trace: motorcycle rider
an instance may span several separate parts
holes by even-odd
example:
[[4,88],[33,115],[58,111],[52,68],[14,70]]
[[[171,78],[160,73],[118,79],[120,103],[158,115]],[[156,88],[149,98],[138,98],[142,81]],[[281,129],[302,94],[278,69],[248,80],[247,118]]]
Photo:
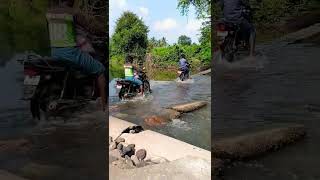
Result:
[[97,81],[101,98],[101,106],[103,111],[105,111],[106,103],[106,91],[105,68],[103,64],[97,60],[92,57],[89,53],[94,52],[94,51],[84,32],[84,31],[80,24],[83,24],[83,20],[82,15],[75,10],[77,9],[71,8],[73,5],[73,0],[66,0],[61,5],[57,7],[53,7],[48,10],[46,14],[47,19],[50,38],[51,54],[54,59],[58,60],[62,60],[77,66],[79,68],[84,72],[88,74],[97,75]]
[[139,86],[140,90],[139,96],[143,96],[144,94],[144,90],[143,83],[139,78],[139,71],[133,64],[133,57],[129,55],[127,55],[125,64],[124,65],[125,75],[125,79],[128,80],[132,81],[135,84]]
[[179,70],[183,72],[181,73],[189,74],[189,67],[190,65],[186,59],[186,58],[185,54],[181,54],[181,57],[179,61]]
[[223,11],[223,15],[226,21],[240,26],[240,31],[243,32],[242,37],[244,37],[249,40],[250,50],[250,56],[254,56],[255,50],[255,44],[256,34],[255,27],[249,21],[249,20],[244,17],[243,16],[243,10],[246,9],[250,9],[250,6],[248,1],[244,0],[220,0],[219,2],[221,7]]

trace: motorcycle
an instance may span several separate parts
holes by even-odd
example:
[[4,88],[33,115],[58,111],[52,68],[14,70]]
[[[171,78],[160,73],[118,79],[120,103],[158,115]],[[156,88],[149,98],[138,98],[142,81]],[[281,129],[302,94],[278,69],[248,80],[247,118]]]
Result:
[[[116,85],[117,89],[120,89],[118,96],[120,100],[129,99],[135,97],[139,92],[140,94],[140,87],[133,82],[129,80],[122,79],[116,81]],[[152,93],[150,86],[149,79],[144,71],[140,71],[138,74],[139,80],[141,80],[143,84],[144,92],[145,93]]]
[[190,69],[191,65],[189,64],[187,65],[188,69],[184,69],[184,70],[181,69],[178,71],[179,79],[182,81],[186,80],[190,78]]
[[[250,50],[249,39],[242,36],[242,34],[244,34],[241,29],[239,24],[236,24],[228,22],[223,19],[216,24],[216,26],[218,42],[218,45],[219,49],[223,58],[230,62],[234,61],[235,59],[236,54],[241,51],[248,51]],[[251,22],[252,16],[251,10],[248,8],[244,8],[242,11],[242,16],[250,22]]]
[[34,54],[28,54],[23,58],[18,60],[24,67],[23,100],[30,101],[30,108],[33,118],[40,120],[40,114],[41,110],[44,112],[46,117],[59,114],[67,109],[78,108],[83,106],[89,103],[89,101],[97,99],[98,95],[98,89],[96,86],[96,77],[83,74],[79,70],[65,64],[65,62],[51,59]]

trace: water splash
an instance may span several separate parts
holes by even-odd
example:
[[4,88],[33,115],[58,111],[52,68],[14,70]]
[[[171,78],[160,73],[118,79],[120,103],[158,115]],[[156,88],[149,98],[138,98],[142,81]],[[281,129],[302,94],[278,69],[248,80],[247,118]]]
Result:
[[179,119],[172,119],[172,122],[168,125],[170,126],[186,130],[186,131],[191,130],[191,128],[188,124],[188,123]]

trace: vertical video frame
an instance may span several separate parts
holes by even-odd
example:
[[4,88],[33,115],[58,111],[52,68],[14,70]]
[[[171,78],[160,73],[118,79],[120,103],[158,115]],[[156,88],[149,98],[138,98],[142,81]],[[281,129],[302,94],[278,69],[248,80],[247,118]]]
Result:
[[10,0],[1,2],[0,18],[1,26],[0,37],[1,41],[0,60],[0,70],[2,86],[0,96],[1,101],[0,110],[1,133],[0,148],[0,179],[86,179],[106,179],[106,148],[107,128],[106,102],[107,88],[106,75],[107,65],[107,37],[108,5],[106,1],[64,0]]
[[211,8],[210,1],[203,1],[199,2],[179,0],[145,1],[121,1],[111,0],[109,6],[109,102],[109,179],[113,180],[118,179],[167,179],[211,179],[211,31]]

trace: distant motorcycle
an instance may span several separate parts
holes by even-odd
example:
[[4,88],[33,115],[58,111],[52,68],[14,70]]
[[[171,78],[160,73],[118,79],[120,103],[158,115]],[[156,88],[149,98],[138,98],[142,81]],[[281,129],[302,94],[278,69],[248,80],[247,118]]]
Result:
[[[120,100],[129,99],[137,96],[138,93],[140,93],[140,87],[133,82],[129,80],[122,79],[116,81],[116,85],[117,89],[120,89],[118,96]],[[144,93],[150,93],[152,92],[150,86],[149,79],[144,71],[140,71],[138,75],[140,80],[142,81],[144,90]]]
[[17,61],[24,65],[24,91],[23,100],[30,101],[30,110],[34,118],[40,119],[40,109],[44,112],[46,117],[53,115],[57,115],[64,110],[72,108],[78,108],[88,103],[89,101],[97,99],[98,95],[98,89],[96,86],[96,79],[95,77],[83,74],[78,70],[72,68],[62,61],[59,61],[33,54],[29,54],[24,58]]
[[179,78],[181,81],[184,81],[190,78],[190,69],[191,65],[189,64],[187,65],[188,69],[183,69],[185,70],[180,69],[178,72]]
[[[240,51],[249,51],[250,47],[249,43],[249,39],[246,38],[241,36],[242,33],[239,25],[228,22],[227,22],[223,19],[216,24],[216,26],[218,42],[219,49],[223,58],[230,62],[234,61],[236,54]],[[250,22],[252,18],[252,14],[250,9],[244,8],[242,11],[242,16]]]

